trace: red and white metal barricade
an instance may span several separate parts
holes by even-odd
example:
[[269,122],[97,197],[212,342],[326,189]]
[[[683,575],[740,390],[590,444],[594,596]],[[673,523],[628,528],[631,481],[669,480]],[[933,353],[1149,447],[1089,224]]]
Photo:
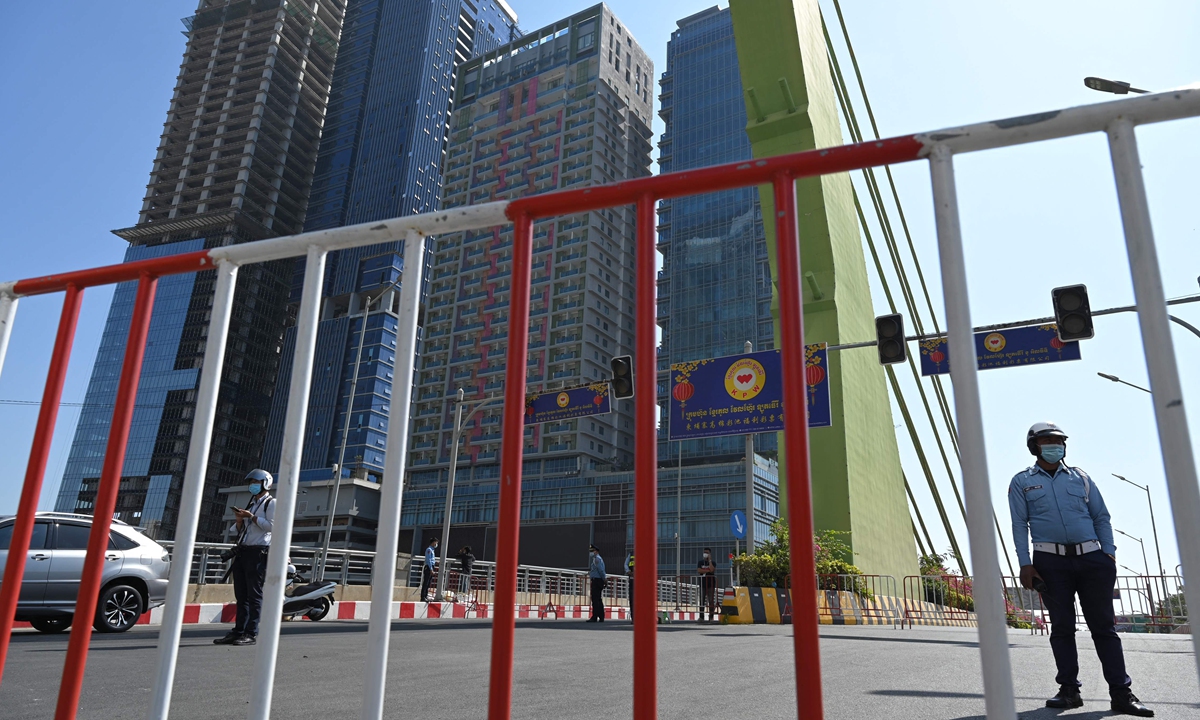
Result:
[[[396,376],[412,377],[422,255],[426,236],[513,223],[514,238],[501,462],[498,545],[488,712],[491,720],[511,717],[513,659],[533,221],[538,219],[631,204],[637,207],[635,450],[635,575],[637,587],[649,588],[657,580],[655,206],[658,200],[750,186],[772,185],[776,209],[781,337],[785,368],[803,367],[785,360],[803,354],[804,336],[794,182],[798,179],[923,159],[930,162],[950,351],[956,357],[973,357],[974,346],[953,165],[953,155],[1096,132],[1107,132],[1142,332],[1158,429],[1183,566],[1192,576],[1200,576],[1200,494],[1134,132],[1135,125],[1200,116],[1200,89],[1187,89],[962,127],[547,194],[21,281],[0,285],[0,364],[5,357],[19,296],[60,292],[66,293],[0,596],[0,672],[6,656],[20,584],[83,289],[133,279],[139,283],[76,613],[93,614],[107,535],[118,488],[157,277],[216,268],[217,280],[179,516],[176,553],[159,645],[159,674],[153,689],[151,719],[168,716],[181,622],[236,273],[240,265],[305,255],[306,262],[280,468],[276,533],[283,539],[291,536],[325,257],[330,250],[406,240]],[[1008,720],[1015,715],[1001,578],[993,533],[976,364],[956,362],[951,370],[961,447],[987,716]],[[412,383],[403,382],[391,402],[361,719],[382,717],[404,463]],[[791,575],[813,578],[811,493],[806,417],[800,410],[784,430],[791,536],[806,546],[791,553]],[[286,541],[271,551],[249,717],[265,720],[269,714],[279,637]],[[820,718],[822,710],[815,592],[796,596],[794,644],[799,717]],[[655,593],[640,593],[635,605],[633,718],[657,718]],[[74,718],[90,640],[88,623],[78,623],[70,637],[56,719]],[[785,407],[806,408],[804,378],[789,369],[783,379]]]

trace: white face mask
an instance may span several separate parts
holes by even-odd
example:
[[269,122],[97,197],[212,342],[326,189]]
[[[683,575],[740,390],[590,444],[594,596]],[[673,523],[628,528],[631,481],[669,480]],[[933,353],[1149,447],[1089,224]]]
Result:
[[706,552],[707,553],[703,553],[703,557],[706,559],[708,559],[710,558],[710,554]]

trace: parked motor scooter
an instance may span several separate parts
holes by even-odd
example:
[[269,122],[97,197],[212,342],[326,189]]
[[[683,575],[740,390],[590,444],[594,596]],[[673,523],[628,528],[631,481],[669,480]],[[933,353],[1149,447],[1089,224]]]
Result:
[[287,583],[283,608],[284,619],[295,619],[301,615],[313,621],[319,621],[327,615],[332,607],[332,598],[337,586],[333,581],[316,582],[295,586],[296,582],[304,582],[294,565],[289,563],[287,571]]

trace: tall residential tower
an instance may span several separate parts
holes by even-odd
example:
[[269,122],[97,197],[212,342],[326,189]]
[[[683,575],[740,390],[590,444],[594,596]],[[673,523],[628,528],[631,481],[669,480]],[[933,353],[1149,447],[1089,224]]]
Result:
[[[196,14],[184,20],[187,45],[137,224],[115,233],[130,242],[126,262],[296,233],[302,231],[345,7],[342,0],[200,0]],[[173,537],[215,276],[212,271],[163,278],[159,281],[117,507],[117,518],[148,528],[157,538]],[[246,267],[239,273],[201,513],[198,540],[218,539],[224,507],[216,490],[239,482],[260,460],[278,365],[291,265],[276,263]],[[117,285],[56,504],[56,510],[88,513],[93,506],[137,283]]]
[[[596,5],[461,66],[444,170],[443,208],[449,208],[649,175],[652,63],[627,29],[605,5]],[[460,387],[473,399],[499,393],[504,375],[511,271],[512,228],[497,228],[433,237],[433,259],[413,414],[404,526],[414,530],[442,513],[454,413],[451,401]],[[606,379],[612,357],[633,352],[635,215],[632,208],[617,208],[548,219],[535,223],[528,377],[530,391]],[[538,495],[541,484],[583,483],[581,471],[624,466],[633,460],[632,403],[618,400],[614,413],[527,428],[524,474],[528,496]],[[457,498],[453,523],[494,523],[502,409],[498,402],[478,412],[464,432]],[[528,519],[591,524],[596,511],[596,503],[534,514]]]

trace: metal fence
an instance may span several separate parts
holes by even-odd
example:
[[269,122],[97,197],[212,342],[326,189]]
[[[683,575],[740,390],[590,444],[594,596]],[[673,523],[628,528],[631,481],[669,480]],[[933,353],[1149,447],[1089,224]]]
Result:
[[[1200,89],[1183,89],[923,133],[494,202],[11,282],[0,283],[0,364],[5,356],[19,297],[62,292],[64,301],[0,593],[0,672],[5,660],[26,559],[84,289],[126,281],[138,282],[95,505],[76,613],[88,617],[96,611],[111,518],[115,509],[158,279],[176,274],[215,270],[215,287],[178,514],[176,538],[182,559],[171,567],[149,717],[166,719],[174,683],[194,538],[197,532],[237,275],[241,266],[305,256],[305,263],[283,437],[275,531],[283,539],[292,535],[327,253],[338,249],[405,241],[394,376],[409,379],[414,371],[422,269],[428,236],[512,225],[509,337],[505,370],[497,544],[498,565],[488,690],[489,720],[511,718],[526,389],[535,221],[636,204],[636,399],[634,544],[640,578],[657,579],[657,498],[656,207],[658,200],[770,184],[777,251],[779,321],[785,407],[807,407],[802,362],[805,344],[796,182],[917,159],[929,162],[950,356],[970,358],[975,351],[954,160],[959,155],[1092,133],[1107,135],[1164,464],[1183,565],[1192,573],[1200,564],[1200,492],[1135,132],[1138,125],[1200,116]],[[976,363],[951,365],[972,565],[978,569],[979,637],[985,706],[989,718],[1014,718],[1016,711],[991,502]],[[361,718],[382,718],[389,661],[392,601],[413,386],[399,381],[390,405],[370,619],[365,646]],[[790,462],[781,483],[789,490],[793,575],[815,575],[812,553],[799,551],[813,532],[808,432],[805,422],[790,422],[782,435]],[[797,593],[794,617],[797,716],[823,718],[816,594]],[[284,599],[282,585],[267,584],[247,714],[256,720],[270,717]],[[637,717],[653,717],[658,707],[658,650],[651,603],[638,602],[633,657],[633,703]],[[57,704],[59,718],[73,718],[78,710],[92,629],[85,624],[72,629]],[[282,576],[286,559],[278,546],[266,558],[270,577]],[[927,583],[916,577],[910,591],[926,603]]]
[[[342,585],[367,585],[371,583],[376,553],[369,551],[331,549],[324,553],[323,577],[337,582]],[[235,545],[222,543],[194,543],[189,582],[197,585],[228,583],[227,574],[229,563],[220,559],[222,553]],[[292,546],[289,550],[289,558],[299,573],[309,578],[317,577],[316,570],[322,565],[322,550],[315,547]],[[401,581],[408,575],[409,555],[399,555],[397,562],[396,580]],[[175,543],[171,541],[158,541],[162,546],[174,555]]]
[[818,616],[845,618],[848,612],[858,622],[865,624],[889,624],[896,626],[904,619],[903,610],[898,591],[896,578],[886,575],[823,574],[816,576],[816,588],[823,594],[818,603]]

